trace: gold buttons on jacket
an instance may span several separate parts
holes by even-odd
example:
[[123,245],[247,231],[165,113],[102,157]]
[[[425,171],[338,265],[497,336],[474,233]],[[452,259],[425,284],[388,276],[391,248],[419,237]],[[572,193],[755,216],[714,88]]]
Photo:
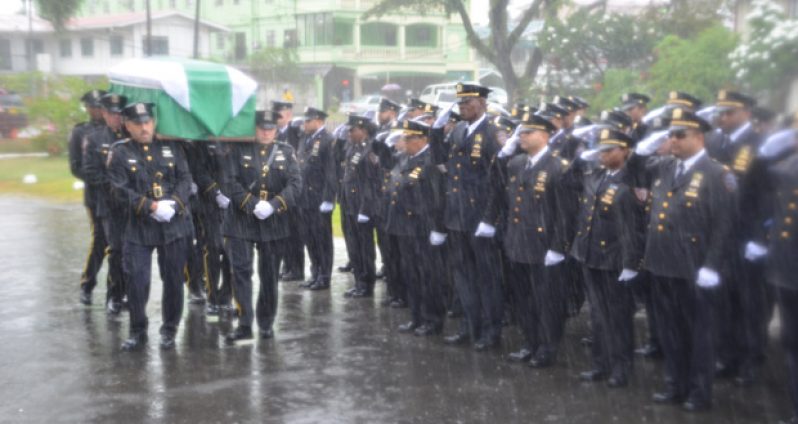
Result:
[[669,203],[666,201],[662,203],[662,207],[666,209],[669,207]]
[[540,233],[544,232],[544,231],[543,227],[539,227],[538,226],[537,231]]
[[662,224],[658,224],[660,225],[657,225],[657,229],[659,232],[663,232],[664,230],[664,226]]

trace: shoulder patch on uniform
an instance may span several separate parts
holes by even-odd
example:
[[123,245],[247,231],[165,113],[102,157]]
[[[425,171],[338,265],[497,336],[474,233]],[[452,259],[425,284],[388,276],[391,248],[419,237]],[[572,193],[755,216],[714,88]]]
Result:
[[[735,175],[727,170],[724,174],[723,179],[724,185],[729,192],[733,192],[737,190],[737,180]],[[725,165],[724,168],[728,168]]]

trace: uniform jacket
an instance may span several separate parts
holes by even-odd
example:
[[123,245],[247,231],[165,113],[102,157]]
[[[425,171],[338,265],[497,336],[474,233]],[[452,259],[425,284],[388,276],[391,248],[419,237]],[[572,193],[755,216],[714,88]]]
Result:
[[95,212],[99,217],[107,217],[114,213],[118,213],[124,206],[115,201],[111,193],[111,187],[108,175],[108,156],[112,146],[115,142],[124,138],[124,134],[122,130],[115,132],[108,126],[102,126],[84,136],[85,140],[83,148],[82,172],[85,184],[85,190],[91,198],[91,202],[94,206]]
[[360,143],[346,141],[342,159],[343,175],[341,181],[341,195],[339,199],[344,213],[352,216],[362,214],[371,218],[376,217],[379,213],[381,198],[380,192],[382,172],[376,155],[372,152],[371,145],[373,141],[368,139]]
[[325,128],[313,135],[306,135],[302,141],[296,155],[302,179],[302,189],[297,203],[299,208],[307,210],[317,210],[322,202],[334,202],[336,197],[337,178],[334,151],[334,139]]

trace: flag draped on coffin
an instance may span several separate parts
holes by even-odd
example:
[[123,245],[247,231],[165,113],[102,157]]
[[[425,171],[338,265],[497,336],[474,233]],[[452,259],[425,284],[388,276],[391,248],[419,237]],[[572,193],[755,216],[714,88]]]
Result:
[[254,135],[255,97],[257,83],[237,69],[222,64],[186,59],[160,57],[127,60],[112,68],[108,73],[111,85],[110,90],[128,97],[128,102],[152,102],[156,105],[157,132],[161,137],[213,141],[251,139]]

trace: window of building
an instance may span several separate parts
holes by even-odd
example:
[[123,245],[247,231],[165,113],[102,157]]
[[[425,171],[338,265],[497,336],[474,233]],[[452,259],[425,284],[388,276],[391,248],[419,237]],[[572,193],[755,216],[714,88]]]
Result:
[[169,55],[169,42],[168,37],[164,36],[152,36],[151,39],[152,52],[151,53],[148,51],[147,38],[145,35],[142,39],[143,51],[146,56],[165,55]]
[[382,22],[375,22],[371,23],[368,23],[361,26],[361,44],[367,46],[397,46],[397,35],[398,29],[396,25]]
[[43,40],[39,39],[33,39],[35,40],[31,40],[29,45],[31,46],[32,52],[34,55],[44,53],[44,45]]
[[438,46],[438,29],[435,25],[421,24],[411,25],[406,27],[405,32],[406,46],[413,47],[434,47]]
[[12,66],[11,45],[10,40],[6,39],[0,39],[0,69],[5,70],[11,70]]
[[122,56],[124,53],[124,40],[122,36],[112,36],[110,39],[110,56]]
[[275,31],[273,30],[268,30],[266,34],[266,47],[271,48],[275,47]]
[[353,45],[354,21],[342,20],[335,19],[333,25],[333,37],[332,44],[336,46],[342,46]]
[[72,44],[71,39],[63,39],[59,41],[59,47],[60,57],[64,58],[68,58],[72,57]]
[[298,47],[298,36],[296,30],[285,30],[284,34],[283,47],[286,48],[293,48]]
[[92,38],[81,38],[80,42],[81,50],[81,55],[84,57],[92,57],[94,53],[94,44]]

